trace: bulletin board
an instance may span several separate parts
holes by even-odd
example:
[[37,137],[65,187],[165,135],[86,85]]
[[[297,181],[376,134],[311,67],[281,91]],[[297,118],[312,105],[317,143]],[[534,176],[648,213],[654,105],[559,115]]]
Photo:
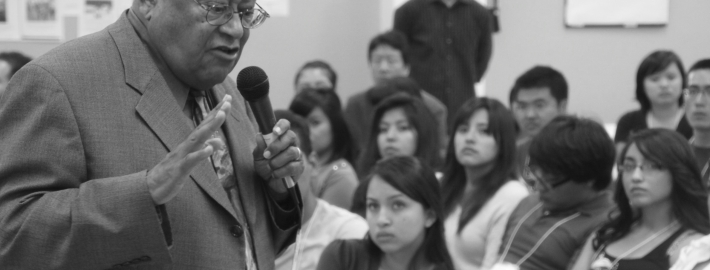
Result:
[[642,27],[662,27],[668,24],[669,18],[669,10],[670,0],[566,0],[564,14],[565,25],[570,28],[601,27],[625,27],[629,28]]

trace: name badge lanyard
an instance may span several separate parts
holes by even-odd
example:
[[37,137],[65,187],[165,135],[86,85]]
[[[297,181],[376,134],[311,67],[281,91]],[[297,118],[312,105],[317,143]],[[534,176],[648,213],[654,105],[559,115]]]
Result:
[[[561,220],[556,223],[549,229],[546,232],[537,242],[533,248],[514,265],[518,266],[518,267],[530,257],[540,246],[553,231],[562,225],[581,215],[579,212],[577,212]],[[539,209],[542,205],[542,203],[538,203],[537,205],[527,212],[525,216],[520,220],[514,229],[512,234],[501,257],[499,259],[498,263],[501,263],[508,253],[511,247],[513,241],[518,231],[521,226],[530,216],[534,212]]]

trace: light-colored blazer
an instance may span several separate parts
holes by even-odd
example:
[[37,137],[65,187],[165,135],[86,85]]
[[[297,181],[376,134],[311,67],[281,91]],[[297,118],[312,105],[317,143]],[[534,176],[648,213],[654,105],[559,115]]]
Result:
[[256,145],[256,132],[250,110],[230,79],[214,87],[213,94],[220,100],[227,92],[233,96],[232,110],[224,126],[237,177],[239,194],[244,205],[247,222],[240,222],[209,161],[205,160],[195,168],[179,194],[165,206],[170,226],[169,230],[163,230],[146,184],[146,173],[188,136],[193,129],[132,26],[124,14],[118,21],[99,33],[68,42],[29,64],[14,76],[7,91],[0,99],[0,269],[99,269],[127,267],[142,269],[244,269],[244,240],[237,225],[252,232],[255,258],[260,269],[273,269],[275,254],[289,245],[293,240],[298,221],[298,213],[280,208],[266,192],[264,182],[254,173],[252,152]]

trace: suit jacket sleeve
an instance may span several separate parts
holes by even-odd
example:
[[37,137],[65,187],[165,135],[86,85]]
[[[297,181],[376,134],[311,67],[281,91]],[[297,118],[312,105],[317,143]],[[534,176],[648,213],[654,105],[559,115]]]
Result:
[[146,184],[146,170],[124,176],[101,179],[87,179],[89,161],[85,157],[80,128],[74,116],[72,107],[61,84],[49,71],[31,63],[14,75],[7,92],[0,99],[0,163],[0,269],[102,269],[133,260],[144,261],[156,268],[172,262],[156,210]]

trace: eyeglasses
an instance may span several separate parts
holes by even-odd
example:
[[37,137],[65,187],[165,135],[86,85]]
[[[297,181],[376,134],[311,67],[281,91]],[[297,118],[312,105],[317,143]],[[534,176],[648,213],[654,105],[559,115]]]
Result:
[[543,178],[534,173],[529,164],[529,157],[525,160],[525,164],[522,175],[523,180],[534,190],[547,191],[554,189],[570,181],[571,178],[564,179],[552,182],[542,180]]
[[684,95],[687,97],[694,98],[702,94],[706,95],[704,96],[706,97],[710,97],[710,86],[707,86],[701,89],[700,87],[695,86],[691,86],[685,89],[684,90]]
[[254,29],[261,25],[270,16],[257,2],[256,5],[259,8],[254,8],[244,11],[233,11],[228,5],[210,4],[199,3],[198,0],[192,0],[207,11],[206,19],[209,24],[215,26],[220,26],[225,24],[233,18],[234,13],[238,13],[243,27],[249,29]]
[[618,168],[621,173],[626,174],[631,174],[635,172],[636,168],[640,168],[642,173],[648,174],[652,174],[660,172],[664,170],[665,170],[665,168],[661,166],[654,163],[646,163],[639,165],[638,165],[634,162],[625,162],[617,165]]

